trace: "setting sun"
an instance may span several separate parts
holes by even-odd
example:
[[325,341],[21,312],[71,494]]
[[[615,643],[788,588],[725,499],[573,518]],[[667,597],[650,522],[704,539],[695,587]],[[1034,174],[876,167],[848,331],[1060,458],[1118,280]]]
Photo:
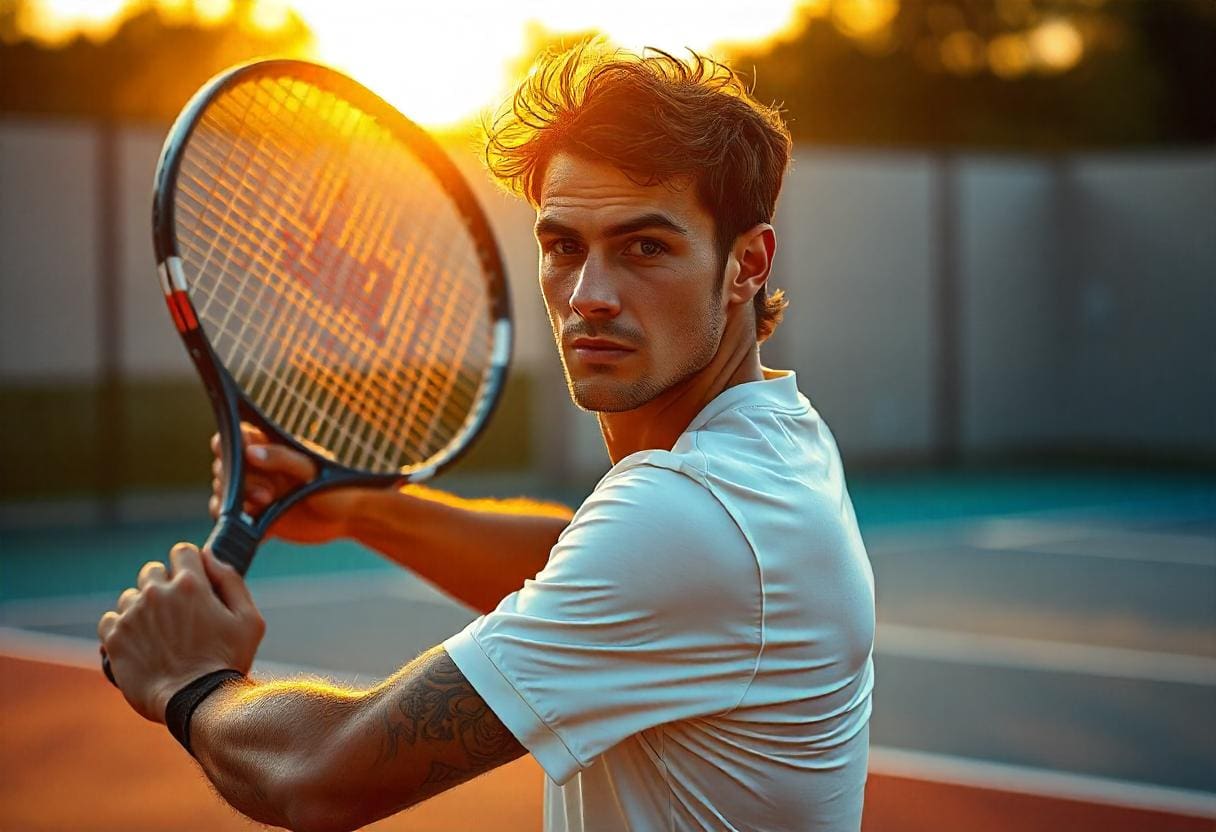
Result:
[[293,12],[312,34],[312,46],[305,56],[332,65],[366,84],[415,120],[432,127],[451,126],[468,120],[500,101],[529,46],[529,37],[574,35],[596,30],[618,45],[632,49],[653,46],[676,52],[689,48],[713,53],[718,47],[763,42],[789,29],[796,22],[799,0],[754,0],[746,5],[735,2],[686,2],[656,3],[652,0],[619,0],[610,4],[583,4],[551,0],[518,0],[510,3],[456,0],[422,6],[367,0],[254,0],[245,4],[226,0],[37,0],[23,6],[23,28],[50,45],[60,44],[80,33],[97,41],[110,36],[129,15],[152,6],[169,23],[192,19],[202,25],[216,25],[239,14],[241,26],[267,32],[286,26]]
[[749,3],[685,3],[657,4],[650,0],[628,0],[592,6],[552,0],[506,3],[487,3],[456,0],[425,10],[375,2],[335,4],[329,0],[295,0],[292,6],[314,34],[318,58],[359,78],[416,120],[433,126],[457,123],[498,102],[510,84],[509,66],[524,53],[529,25],[555,35],[596,30],[628,49],[652,46],[673,50],[692,49],[709,50],[719,44],[765,40],[791,23],[796,3],[786,0]]

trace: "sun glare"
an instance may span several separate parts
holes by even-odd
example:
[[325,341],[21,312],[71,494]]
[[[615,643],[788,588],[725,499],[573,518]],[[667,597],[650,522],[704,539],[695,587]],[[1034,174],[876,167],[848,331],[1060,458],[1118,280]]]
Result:
[[[638,0],[595,3],[566,0],[438,0],[421,4],[384,0],[27,0],[19,5],[19,27],[50,46],[61,45],[80,34],[97,41],[110,37],[129,16],[153,7],[167,24],[214,26],[235,20],[245,31],[271,35],[288,27],[294,14],[311,33],[311,57],[345,71],[383,96],[413,119],[432,128],[458,127],[500,102],[509,91],[521,61],[543,39],[598,32],[617,45],[636,51],[650,45],[678,54],[689,48],[711,55],[780,38],[805,19],[823,18],[872,53],[881,53],[893,44],[893,28],[903,0]],[[1013,29],[988,39],[967,28],[959,8],[948,4],[929,5],[924,19],[940,40],[935,50],[942,65],[959,76],[989,71],[1004,79],[1017,79],[1031,72],[1050,74],[1068,71],[1082,59],[1086,41],[1071,20],[1058,16],[1035,21],[1032,0],[994,0],[997,15]],[[1084,0],[1094,8],[1106,0]]]
[[51,45],[62,43],[80,34],[93,40],[101,41],[111,36],[118,28],[128,12],[138,4],[138,0],[42,0],[41,2],[27,3],[20,7],[21,25],[24,30],[38,33],[39,39]]
[[1084,50],[1084,43],[1080,34],[1072,23],[1061,19],[1054,19],[1042,23],[1031,33],[1030,40],[1031,48],[1042,65],[1049,71],[1064,71],[1071,68],[1077,64]]
[[509,68],[525,50],[529,25],[556,35],[597,30],[621,46],[636,50],[648,45],[678,52],[686,48],[709,50],[723,43],[739,44],[766,40],[792,24],[797,4],[794,0],[754,0],[746,5],[735,2],[657,3],[652,0],[619,0],[610,4],[584,4],[550,0],[488,3],[453,0],[421,9],[386,3],[335,3],[330,0],[293,0],[291,5],[313,32],[318,58],[354,75],[416,120],[432,126],[451,125],[467,119],[500,100],[510,86]]
[[420,4],[375,0],[253,0],[244,4],[226,0],[30,0],[22,5],[22,28],[49,45],[59,45],[80,34],[99,40],[109,37],[128,16],[154,6],[163,19],[176,25],[190,20],[211,27],[242,14],[241,24],[268,33],[287,25],[293,11],[313,34],[314,58],[351,74],[419,122],[432,127],[453,126],[473,118],[502,99],[513,80],[509,75],[528,48],[529,32],[541,31],[554,36],[598,31],[620,46],[632,49],[653,46],[676,52],[689,48],[712,53],[721,45],[742,45],[768,40],[794,25],[800,4],[809,6],[812,14],[823,0],[682,1],[616,0],[611,3],[579,3],[566,0],[445,0]]

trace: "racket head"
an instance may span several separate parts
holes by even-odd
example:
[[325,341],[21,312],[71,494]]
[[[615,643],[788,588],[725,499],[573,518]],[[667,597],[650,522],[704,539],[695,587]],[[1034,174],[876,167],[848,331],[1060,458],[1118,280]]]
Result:
[[[484,212],[458,170],[434,139],[362,85],[324,65],[277,58],[237,66],[211,79],[189,102],[169,132],[156,170],[153,205],[154,246],[169,311],[210,394],[221,436],[226,476],[222,515],[239,513],[244,471],[239,423],[243,420],[316,459],[321,473],[314,487],[348,483],[384,483],[425,480],[460,459],[491,415],[505,381],[511,350],[510,308],[502,259]],[[286,504],[244,521],[264,530]]]

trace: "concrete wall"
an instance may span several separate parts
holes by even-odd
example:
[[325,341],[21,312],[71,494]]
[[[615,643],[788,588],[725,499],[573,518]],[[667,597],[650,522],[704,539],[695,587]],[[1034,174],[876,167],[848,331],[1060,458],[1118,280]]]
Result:
[[[941,382],[952,347],[957,351],[958,445],[964,457],[1075,449],[1216,455],[1216,278],[1216,152],[1050,158],[936,155],[799,149],[776,218],[780,244],[771,285],[785,289],[793,301],[785,323],[763,353],[767,365],[796,369],[804,390],[829,421],[845,454],[853,459],[928,459],[940,440],[944,414]],[[95,383],[99,372],[98,283],[100,273],[98,127],[81,123],[2,120],[0,132],[0,392]],[[508,263],[518,333],[514,366],[527,384],[523,408],[532,467],[547,476],[586,478],[607,467],[594,419],[569,405],[536,283],[531,210],[492,186],[471,155],[458,157],[486,207]],[[189,384],[190,371],[157,289],[149,231],[149,194],[163,127],[121,127],[116,144],[117,270],[121,287],[120,364],[124,380]],[[957,344],[943,327],[942,280],[949,264],[957,280]],[[20,428],[21,413],[4,413],[4,422]]]
[[0,381],[34,381],[45,378],[89,379],[98,371],[96,306],[98,278],[97,231],[96,130],[87,124],[0,123]]
[[1061,280],[1060,246],[1064,243],[1058,216],[1058,183],[1052,163],[1034,159],[975,158],[960,164],[957,181],[957,253],[960,279],[961,443],[965,452],[1011,452],[1039,450],[1063,439],[1066,408],[1061,398],[1065,388],[1060,366],[1065,322],[1060,304]]
[[1163,446],[1212,448],[1216,441],[1216,156],[1205,153],[1135,157],[1095,157],[1072,160],[1067,173],[1076,235],[1071,257],[1069,293],[1071,319],[1064,354],[1067,361],[1071,411],[1066,441],[1151,448]]
[[933,274],[931,168],[925,156],[869,155],[803,151],[798,156],[784,189],[777,215],[778,251],[771,287],[785,289],[791,302],[784,322],[762,354],[771,365],[796,369],[802,388],[831,425],[841,447],[855,454],[887,457],[924,455],[932,443],[934,335],[932,289]]

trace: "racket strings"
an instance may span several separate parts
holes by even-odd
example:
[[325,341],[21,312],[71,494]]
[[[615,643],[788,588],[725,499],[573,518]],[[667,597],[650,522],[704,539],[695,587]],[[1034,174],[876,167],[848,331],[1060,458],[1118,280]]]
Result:
[[331,94],[299,81],[264,80],[240,84],[211,106],[193,134],[179,173],[178,228],[195,304],[217,354],[255,404],[285,431],[309,440],[352,467],[387,472],[424,464],[454,441],[479,403],[493,342],[486,286],[476,248],[436,177],[373,118]]

